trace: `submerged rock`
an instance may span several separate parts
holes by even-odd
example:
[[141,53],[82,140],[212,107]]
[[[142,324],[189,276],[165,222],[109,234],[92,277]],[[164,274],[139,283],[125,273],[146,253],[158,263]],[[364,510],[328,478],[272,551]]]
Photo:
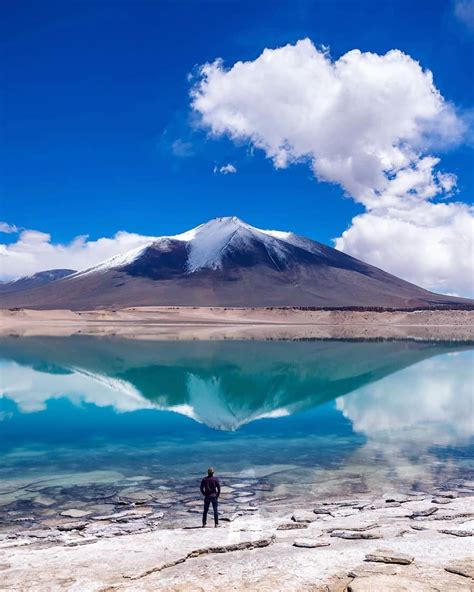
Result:
[[82,518],[90,515],[92,513],[89,511],[77,509],[71,508],[73,509],[68,509],[61,512],[60,515],[65,517],[76,518]]

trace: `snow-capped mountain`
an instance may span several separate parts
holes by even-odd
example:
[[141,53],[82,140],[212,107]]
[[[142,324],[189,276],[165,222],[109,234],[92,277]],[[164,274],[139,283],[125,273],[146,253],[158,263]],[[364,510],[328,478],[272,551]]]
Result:
[[0,295],[0,306],[27,306],[41,308],[63,308],[84,309],[98,307],[115,307],[156,305],[207,306],[303,306],[342,307],[346,306],[419,307],[443,304],[463,303],[463,300],[432,293],[407,282],[325,245],[290,232],[258,229],[235,217],[224,217],[214,219],[182,234],[160,237],[137,249],[118,255],[90,268],[79,271],[55,282],[53,286],[44,286],[9,295]]
[[193,273],[205,269],[222,270],[237,251],[255,258],[255,249],[262,250],[263,258],[268,258],[276,268],[283,268],[292,258],[292,247],[298,247],[313,253],[322,252],[317,243],[287,232],[257,229],[234,216],[214,219],[179,235],[159,237],[146,245],[108,259],[97,265],[77,273],[77,277],[88,274],[129,266],[146,254],[149,249],[153,249],[155,257],[157,252],[181,254],[179,263],[181,272]]
[[63,278],[76,272],[75,270],[67,269],[54,269],[36,273],[28,276],[24,276],[14,280],[5,282],[0,282],[0,293],[10,293],[17,292],[45,285]]

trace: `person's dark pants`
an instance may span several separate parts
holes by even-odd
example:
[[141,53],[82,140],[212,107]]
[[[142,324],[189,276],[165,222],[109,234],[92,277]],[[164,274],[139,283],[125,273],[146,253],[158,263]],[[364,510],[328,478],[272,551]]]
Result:
[[206,525],[208,511],[210,506],[212,503],[214,517],[214,521],[217,526],[218,522],[218,501],[216,497],[205,497],[204,501],[203,520],[203,525]]

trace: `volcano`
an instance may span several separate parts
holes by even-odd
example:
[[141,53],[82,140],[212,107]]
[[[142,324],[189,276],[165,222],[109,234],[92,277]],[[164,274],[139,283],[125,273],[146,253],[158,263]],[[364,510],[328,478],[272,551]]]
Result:
[[472,301],[433,293],[325,245],[294,233],[256,228],[235,217],[217,218],[179,235],[159,237],[139,248],[113,257],[95,266],[71,274],[44,285],[10,293],[0,294],[0,308],[23,307],[43,309],[64,308],[79,310],[98,308],[141,306],[314,307],[347,307],[420,308],[472,304]]

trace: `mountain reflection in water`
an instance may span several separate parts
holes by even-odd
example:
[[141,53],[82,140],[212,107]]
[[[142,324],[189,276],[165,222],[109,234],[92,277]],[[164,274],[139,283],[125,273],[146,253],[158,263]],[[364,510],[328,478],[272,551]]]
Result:
[[444,343],[403,341],[367,342],[342,341],[262,342],[161,342],[103,339],[80,337],[0,339],[0,358],[2,362],[0,377],[0,395],[15,402],[22,413],[44,410],[50,400],[66,397],[75,404],[87,402],[100,407],[112,406],[118,413],[152,408],[177,412],[215,429],[232,431],[256,419],[282,417],[306,410],[358,390],[357,395],[340,399],[336,405],[358,430],[369,431],[404,427],[399,422],[400,413],[415,420],[446,421],[455,414],[452,434],[470,436],[467,424],[470,415],[473,371],[471,357],[462,354],[440,362],[432,357],[444,354],[468,351],[470,347]]
[[[472,472],[474,349],[470,344],[405,341],[233,341],[159,342],[77,336],[68,338],[0,338],[0,448],[3,452],[0,478],[9,492],[27,475],[44,483],[68,484],[106,478],[121,487],[127,478],[143,474],[155,479],[172,472],[176,488],[189,488],[207,464],[219,466],[221,474],[264,476],[267,485],[281,494],[297,479],[303,496],[374,491],[391,487],[420,488],[449,483]],[[0,486],[0,506],[9,497]]]

